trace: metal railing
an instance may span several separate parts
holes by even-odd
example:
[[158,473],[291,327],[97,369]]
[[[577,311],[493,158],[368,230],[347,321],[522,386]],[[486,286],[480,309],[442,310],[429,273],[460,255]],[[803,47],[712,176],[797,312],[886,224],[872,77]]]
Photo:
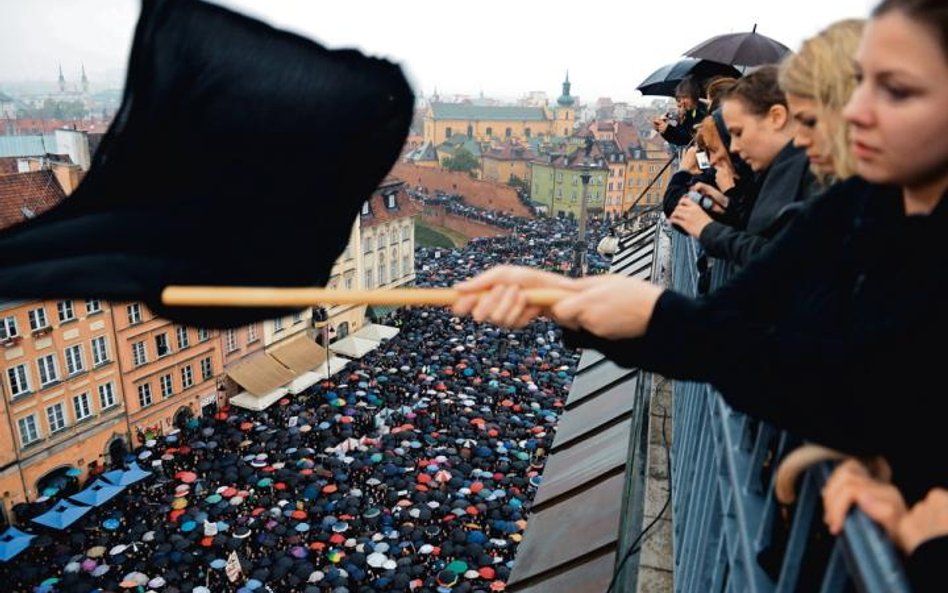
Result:
[[[684,593],[731,592],[764,593],[815,592],[908,593],[909,588],[896,551],[881,530],[859,510],[851,512],[839,537],[829,535],[822,523],[820,491],[832,468],[824,464],[803,474],[796,503],[791,507],[780,506],[773,493],[773,478],[778,461],[801,442],[795,436],[732,410],[709,384],[676,382],[674,388],[674,419],[672,458],[672,502],[675,591]],[[697,285],[696,242],[681,233],[672,232],[673,288],[681,293],[695,295]],[[724,282],[730,271],[718,260],[712,266],[712,287]]]

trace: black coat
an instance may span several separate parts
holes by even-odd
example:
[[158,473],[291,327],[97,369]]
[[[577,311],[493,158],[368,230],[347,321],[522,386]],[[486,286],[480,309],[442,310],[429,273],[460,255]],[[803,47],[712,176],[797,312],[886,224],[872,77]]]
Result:
[[665,132],[660,134],[666,141],[674,145],[681,146],[687,146],[695,135],[694,126],[700,123],[708,115],[707,109],[703,104],[699,103],[695,109],[686,111],[683,118],[679,121],[677,125],[667,125]]
[[748,186],[748,194],[744,196],[742,202],[749,205],[743,230],[717,221],[710,222],[700,234],[699,241],[709,255],[743,266],[763,248],[767,242],[783,229],[796,211],[794,206],[809,197],[815,180],[809,170],[807,157],[804,151],[788,143],[777,156],[767,171],[761,173],[755,183]]
[[644,338],[611,341],[578,332],[565,332],[569,344],[596,348],[621,365],[654,371],[671,378],[711,382],[733,407],[812,440],[854,454],[883,454],[894,467],[894,478],[909,500],[920,497],[932,486],[948,484],[948,458],[943,454],[945,416],[933,413],[944,393],[944,341],[948,331],[948,309],[945,305],[945,273],[948,255],[943,243],[948,229],[948,200],[944,197],[931,216],[905,216],[900,189],[873,185],[857,178],[837,185],[810,202],[794,222],[757,257],[724,285],[705,298],[694,299],[666,290],[658,300]]
[[[742,229],[746,224],[750,208],[758,192],[759,185],[752,172],[745,164],[740,171],[734,186],[723,192],[729,201],[725,211],[720,214],[709,211],[708,213],[715,221],[728,226]],[[700,182],[708,184],[718,189],[716,169],[712,167],[694,176],[688,171],[678,171],[670,178],[663,200],[663,210],[666,216],[670,218],[680,200],[689,190],[693,185]],[[672,225],[677,230],[684,232],[678,225]]]

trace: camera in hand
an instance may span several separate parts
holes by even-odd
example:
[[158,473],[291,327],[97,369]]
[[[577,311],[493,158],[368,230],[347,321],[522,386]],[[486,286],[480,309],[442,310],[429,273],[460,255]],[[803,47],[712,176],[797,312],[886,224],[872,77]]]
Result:
[[714,204],[713,200],[708,196],[706,196],[695,190],[692,190],[687,193],[687,197],[692,201],[700,206],[706,210],[711,210]]

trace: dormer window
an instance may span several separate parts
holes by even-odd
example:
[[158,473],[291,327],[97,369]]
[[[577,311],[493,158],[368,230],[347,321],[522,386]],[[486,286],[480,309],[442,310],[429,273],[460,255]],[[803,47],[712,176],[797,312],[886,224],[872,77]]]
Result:
[[393,193],[386,195],[386,208],[393,209],[397,208],[396,195]]
[[371,214],[370,205],[368,201],[367,201],[363,203],[361,211],[361,215],[366,216]]

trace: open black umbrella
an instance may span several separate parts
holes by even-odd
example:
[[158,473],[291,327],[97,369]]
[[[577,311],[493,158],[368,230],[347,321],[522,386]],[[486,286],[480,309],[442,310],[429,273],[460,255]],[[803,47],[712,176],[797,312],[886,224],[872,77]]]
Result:
[[676,88],[681,81],[687,77],[691,77],[701,83],[715,76],[724,76],[737,77],[741,75],[739,70],[727,64],[704,59],[688,58],[683,58],[675,62],[663,66],[655,71],[636,87],[644,95],[653,95],[674,97]]
[[[123,102],[82,183],[68,199],[37,217],[0,232],[0,293],[9,298],[101,298],[122,301],[143,301],[159,316],[203,327],[230,327],[287,313],[276,309],[163,307],[160,292],[169,285],[311,286],[325,284],[332,264],[347,243],[352,221],[398,157],[412,117],[413,95],[398,65],[349,50],[329,51],[318,44],[214,5],[194,0],[148,0],[143,4],[131,51]],[[252,240],[226,240],[232,234],[252,227]]]
[[715,36],[695,46],[684,53],[688,56],[739,66],[757,66],[765,64],[777,63],[791,51],[788,47],[769,37],[756,33],[756,23],[751,32],[726,34]]

